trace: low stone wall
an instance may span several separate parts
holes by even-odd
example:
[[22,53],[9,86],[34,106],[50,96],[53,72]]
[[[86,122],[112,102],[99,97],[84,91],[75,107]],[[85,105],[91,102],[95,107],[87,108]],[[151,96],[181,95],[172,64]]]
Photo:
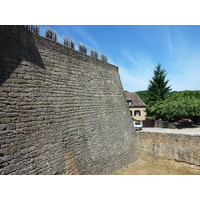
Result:
[[173,123],[167,122],[168,121],[155,120],[155,127],[164,128],[168,128],[173,129],[177,128],[177,125]]
[[186,163],[200,167],[200,135],[184,134],[177,134],[159,133],[143,132],[145,131],[141,132],[137,132],[137,141],[139,156],[150,156],[154,158],[165,159],[175,160],[177,161]]

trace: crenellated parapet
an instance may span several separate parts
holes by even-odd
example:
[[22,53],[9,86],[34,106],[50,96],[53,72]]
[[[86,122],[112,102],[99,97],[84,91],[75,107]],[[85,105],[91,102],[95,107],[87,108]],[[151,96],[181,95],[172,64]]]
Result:
[[[56,31],[48,27],[46,27],[45,30],[45,37],[53,41],[57,42],[57,35]],[[100,54],[100,58],[98,58],[98,52],[96,50],[92,49],[90,49],[90,56],[100,60],[104,62],[108,62],[108,57],[106,55],[102,54]],[[18,26],[34,33],[39,35],[39,25],[18,25]],[[74,40],[70,39],[65,36],[63,36],[63,39],[62,44],[75,50],[75,44]],[[87,55],[87,46],[81,43],[79,43],[78,47],[78,51],[82,53]]]

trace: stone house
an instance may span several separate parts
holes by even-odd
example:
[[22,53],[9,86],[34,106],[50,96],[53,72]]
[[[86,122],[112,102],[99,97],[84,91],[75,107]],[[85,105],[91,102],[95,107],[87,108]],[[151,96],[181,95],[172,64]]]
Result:
[[125,92],[125,96],[128,104],[131,116],[135,119],[133,120],[141,121],[145,120],[146,114],[146,105],[139,97],[135,92]]

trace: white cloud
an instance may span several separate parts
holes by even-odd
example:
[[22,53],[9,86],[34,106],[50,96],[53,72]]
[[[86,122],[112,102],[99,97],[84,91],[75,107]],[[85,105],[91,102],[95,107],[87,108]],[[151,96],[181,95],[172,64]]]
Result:
[[174,73],[169,74],[170,83],[172,86],[174,90],[195,90],[199,90],[200,88],[200,80],[199,76],[200,70],[199,66],[200,64],[200,59],[196,57],[193,54],[193,56],[185,58],[184,59],[184,55],[180,60],[177,60],[174,64],[174,68],[176,68],[176,74],[174,69],[172,72],[174,71]]
[[167,45],[170,53],[172,53],[173,49],[173,47],[170,33],[169,29],[168,27],[166,31],[167,37]]
[[146,90],[147,88],[152,75],[153,75],[153,68],[154,70],[156,64],[151,60],[150,56],[144,53],[144,52],[140,54],[136,54],[133,56],[129,53],[125,51],[121,52],[126,59],[127,57],[126,62],[127,60],[126,64],[119,65],[119,73],[121,78],[122,84],[125,90],[127,90],[131,92],[142,90]]
[[119,72],[122,83],[124,90],[128,90],[128,91],[132,92],[140,90],[142,90],[146,89],[147,85],[147,81],[143,78],[138,76],[134,76],[134,74],[135,73],[131,72],[123,67],[120,66],[119,68]]
[[[86,44],[84,44],[91,48],[99,50],[100,49],[97,43],[89,33],[82,28],[81,28],[77,26],[71,26],[71,28],[75,31],[77,35],[79,35],[80,38],[83,38],[84,41],[88,43]],[[77,42],[84,43],[83,41],[79,41]],[[89,46],[91,45],[92,47]]]

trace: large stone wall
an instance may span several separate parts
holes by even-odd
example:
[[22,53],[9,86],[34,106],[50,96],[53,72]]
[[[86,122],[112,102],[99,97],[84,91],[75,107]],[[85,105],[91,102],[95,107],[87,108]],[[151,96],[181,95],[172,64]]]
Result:
[[160,159],[177,160],[175,161],[186,163],[191,165],[198,166],[200,170],[200,135],[186,134],[178,134],[172,133],[174,134],[166,133],[160,133],[142,132],[138,132],[137,135],[137,139],[139,156],[143,157],[148,156],[153,158],[154,159],[158,158]]
[[109,174],[118,169],[134,161],[137,157],[135,134],[127,104],[119,76],[117,67],[81,53],[21,28],[13,26],[0,26],[0,143],[0,174]]

